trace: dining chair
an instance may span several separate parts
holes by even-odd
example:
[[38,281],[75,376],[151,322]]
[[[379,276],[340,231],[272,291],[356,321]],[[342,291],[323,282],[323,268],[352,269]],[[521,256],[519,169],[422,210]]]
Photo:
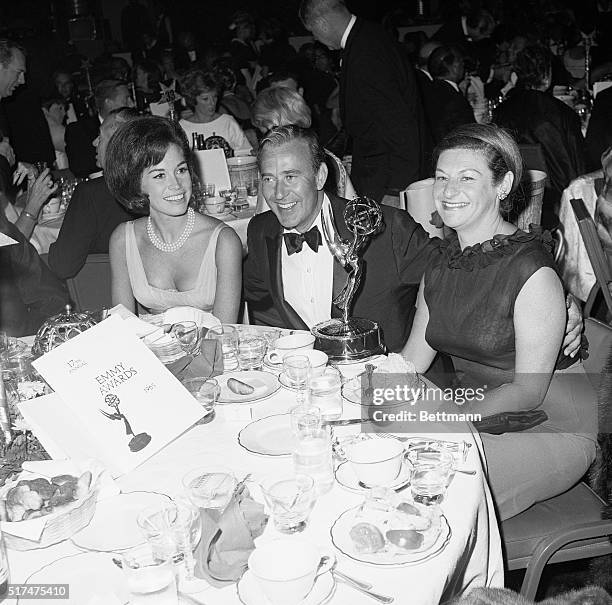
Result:
[[529,231],[529,224],[540,225],[542,212],[542,207],[547,176],[545,171],[529,169],[524,172],[520,187],[522,189],[525,203],[519,210],[518,216],[512,218],[517,226],[524,231]]
[[[612,283],[612,270],[608,258],[603,249],[594,220],[588,211],[582,199],[572,199],[570,202],[578,224],[581,236],[583,241],[598,284],[609,312],[612,315],[612,294],[610,290]],[[591,306],[595,300],[589,296]]]
[[77,311],[94,310],[112,307],[111,290],[111,276],[109,254],[89,254],[84,266],[74,277],[67,280],[68,291]]
[[[534,505],[522,513],[501,523],[501,528],[507,570],[526,569],[520,593],[528,600],[534,601],[543,570],[547,564],[571,561],[608,555],[612,553],[612,519],[602,520],[602,510],[606,503],[584,481],[562,494]],[[592,380],[597,380],[612,349],[612,327],[593,319],[585,319],[585,332],[590,343],[589,357],[584,363],[585,369]]]

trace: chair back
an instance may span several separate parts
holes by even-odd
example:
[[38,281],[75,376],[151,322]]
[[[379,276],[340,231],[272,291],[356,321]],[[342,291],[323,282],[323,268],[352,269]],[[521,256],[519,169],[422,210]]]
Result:
[[77,310],[94,310],[112,307],[110,258],[108,254],[90,254],[87,258],[84,266],[75,277],[67,280],[68,289],[72,300]]
[[530,169],[525,171],[521,184],[522,190],[525,198],[523,207],[516,219],[517,226],[524,231],[528,231],[530,224],[539,225],[541,221],[542,205],[547,177],[546,173],[540,170],[534,170]]
[[609,313],[612,313],[612,295],[610,291],[610,286],[612,282],[612,271],[610,264],[601,244],[595,223],[593,219],[587,210],[582,199],[571,199],[570,203],[576,217],[581,235],[599,287],[603,295]]
[[405,208],[415,221],[418,223],[429,233],[430,237],[444,237],[443,230],[434,226],[430,223],[432,214],[435,210],[433,195],[433,190],[434,178],[424,179],[411,184],[404,190],[400,192],[400,207]]

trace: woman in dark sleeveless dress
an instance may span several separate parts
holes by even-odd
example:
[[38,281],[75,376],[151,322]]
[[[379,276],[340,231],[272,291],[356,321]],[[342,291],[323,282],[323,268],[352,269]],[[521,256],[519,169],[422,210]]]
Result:
[[562,286],[551,255],[551,236],[534,228],[527,234],[502,218],[508,202],[521,180],[522,160],[515,142],[503,129],[490,125],[471,124],[460,127],[445,137],[434,153],[436,168],[434,191],[435,205],[445,224],[457,232],[442,244],[442,253],[426,270],[421,286],[413,328],[403,353],[422,373],[429,367],[437,351],[451,355],[463,386],[486,387],[484,399],[465,404],[462,411],[490,416],[498,413],[540,409],[547,413],[548,420],[529,430],[498,435],[482,434],[492,492],[502,520],[516,515],[533,504],[568,490],[584,475],[595,456],[596,396],[579,362],[564,370],[555,370],[566,321],[566,310]]

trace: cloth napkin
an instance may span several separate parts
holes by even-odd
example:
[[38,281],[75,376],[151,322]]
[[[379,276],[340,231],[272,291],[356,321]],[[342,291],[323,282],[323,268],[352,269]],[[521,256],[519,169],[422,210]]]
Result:
[[202,537],[194,556],[196,561],[195,575],[206,580],[216,588],[238,581],[246,570],[248,558],[255,547],[254,540],[262,534],[266,526],[268,518],[264,513],[263,505],[253,500],[246,488],[242,487],[235,494],[218,521],[214,520],[205,509],[200,509],[202,524]]
[[203,338],[200,347],[200,354],[194,357],[193,355],[186,355],[166,366],[172,373],[176,377],[180,380],[192,378],[203,377],[212,378],[223,373],[224,369],[222,350],[220,342],[216,340]]

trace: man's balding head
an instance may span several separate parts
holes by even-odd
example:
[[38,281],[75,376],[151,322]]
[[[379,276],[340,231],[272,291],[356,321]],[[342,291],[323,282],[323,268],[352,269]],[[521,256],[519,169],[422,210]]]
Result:
[[10,96],[18,86],[25,83],[26,63],[25,54],[23,48],[11,40],[5,39],[0,39],[0,99],[5,98]]
[[315,39],[331,49],[340,49],[340,45],[343,34],[351,18],[351,14],[342,0],[303,0],[299,10],[299,15],[301,20],[304,25],[312,34]]

